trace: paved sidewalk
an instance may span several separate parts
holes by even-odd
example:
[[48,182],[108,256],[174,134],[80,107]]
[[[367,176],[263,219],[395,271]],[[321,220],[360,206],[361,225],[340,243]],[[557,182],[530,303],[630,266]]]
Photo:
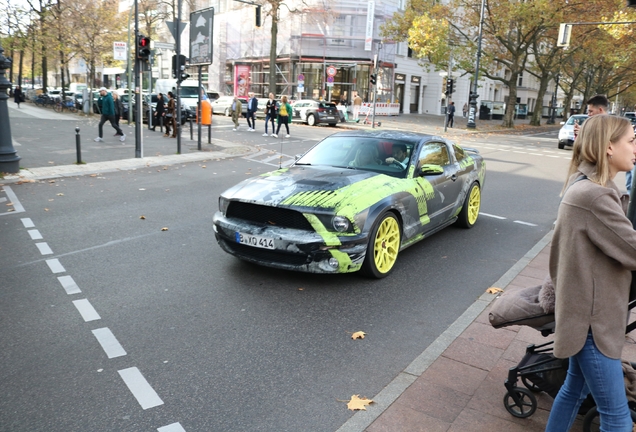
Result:
[[[513,432],[534,432],[544,431],[553,399],[545,393],[537,393],[538,410],[526,419],[515,418],[504,408],[503,401],[506,391],[504,384],[509,369],[517,365],[523,356],[527,345],[544,343],[550,340],[528,326],[518,326],[495,329],[489,324],[488,313],[492,302],[497,296],[486,293],[442,335],[392,383],[395,387],[404,386],[399,392],[384,391],[374,397],[365,395],[378,403],[369,405],[366,412],[357,412],[338,432],[360,431],[377,432],[433,432],[437,431],[486,432],[500,431]],[[549,244],[551,232],[493,286],[504,289],[515,287],[527,287],[541,284],[548,272]],[[626,338],[622,359],[636,361],[636,343],[632,332]],[[571,430],[582,431],[582,417],[578,416]],[[636,313],[632,312],[630,321],[636,320]]]

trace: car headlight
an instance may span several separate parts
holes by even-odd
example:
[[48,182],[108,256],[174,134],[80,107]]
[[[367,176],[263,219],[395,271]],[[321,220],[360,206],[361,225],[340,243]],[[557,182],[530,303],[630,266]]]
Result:
[[219,211],[224,214],[226,214],[230,201],[227,199],[221,196],[219,198]]
[[348,219],[346,217],[342,216],[334,216],[332,220],[332,224],[334,229],[338,232],[346,232],[348,231],[350,227],[350,223]]

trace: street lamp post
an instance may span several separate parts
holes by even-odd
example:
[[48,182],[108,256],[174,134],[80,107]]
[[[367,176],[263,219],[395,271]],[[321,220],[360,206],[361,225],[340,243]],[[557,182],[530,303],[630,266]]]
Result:
[[557,72],[555,79],[555,89],[552,96],[552,104],[550,117],[546,123],[547,124],[555,124],[556,108],[557,100],[557,96],[559,81],[560,74],[558,73]]
[[7,101],[9,98],[7,90],[11,88],[11,84],[6,77],[6,69],[9,69],[11,65],[11,59],[7,58],[3,55],[4,49],[0,45],[0,173],[4,172],[9,173],[15,173],[19,172],[19,162],[21,159],[13,147],[8,110],[8,105]]
[[478,81],[480,64],[483,24],[484,18],[485,0],[482,0],[481,4],[478,37],[478,42],[476,64],[475,74],[474,78],[472,91],[469,96],[469,106],[470,104],[467,128],[475,129],[476,127],[475,119],[477,111],[477,99],[479,96],[477,92],[478,88]]

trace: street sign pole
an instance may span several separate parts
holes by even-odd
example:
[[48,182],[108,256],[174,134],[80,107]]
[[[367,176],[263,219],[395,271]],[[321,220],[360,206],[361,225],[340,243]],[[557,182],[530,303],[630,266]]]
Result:
[[[134,39],[135,48],[134,65],[135,89],[135,105],[136,114],[135,129],[135,158],[143,158],[142,127],[141,107],[140,80],[140,75],[141,65],[138,56],[138,39],[139,31],[138,8],[138,0],[135,0],[134,5],[135,24]],[[129,112],[132,99],[129,93]]]

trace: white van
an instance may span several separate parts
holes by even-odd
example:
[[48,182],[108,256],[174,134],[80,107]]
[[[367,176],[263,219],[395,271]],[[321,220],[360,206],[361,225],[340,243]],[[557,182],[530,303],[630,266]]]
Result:
[[71,83],[68,85],[68,89],[70,92],[77,93],[81,93],[84,91],[83,90],[87,88],[87,84],[83,83]]
[[[198,81],[194,80],[184,80],[180,86],[180,104],[186,109],[196,110],[197,102],[198,104],[199,90]],[[161,93],[166,94],[170,91],[176,94],[177,83],[176,79],[157,79],[155,86],[155,93]],[[205,95],[205,89],[201,87],[199,88],[203,90],[203,94]]]

